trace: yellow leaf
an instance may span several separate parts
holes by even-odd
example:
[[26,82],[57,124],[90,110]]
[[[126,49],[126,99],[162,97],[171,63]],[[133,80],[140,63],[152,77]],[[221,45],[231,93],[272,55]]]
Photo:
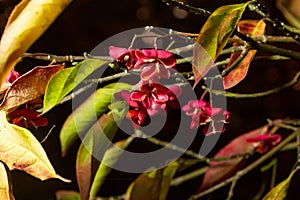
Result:
[[15,199],[11,191],[10,185],[7,173],[5,166],[1,161],[0,163],[0,194],[1,200],[13,200]]
[[9,123],[6,118],[6,111],[0,111],[0,160],[4,162],[8,166],[10,170],[16,169],[21,170],[41,180],[44,180],[52,178],[57,178],[64,181],[69,181],[57,175],[47,156],[42,146],[32,134],[31,132],[26,129]]
[[37,40],[52,23],[57,17],[72,0],[24,0],[16,6],[11,15],[6,26],[0,42],[0,85],[4,82],[5,78],[19,60],[23,53],[27,51],[32,44]]

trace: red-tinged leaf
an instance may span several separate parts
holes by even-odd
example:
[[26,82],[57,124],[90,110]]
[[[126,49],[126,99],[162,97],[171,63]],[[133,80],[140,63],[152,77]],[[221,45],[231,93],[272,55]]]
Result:
[[299,29],[300,29],[300,1],[298,0],[277,0],[276,4],[278,9],[279,9],[285,18],[288,22],[289,23]]
[[80,194],[78,192],[74,191],[68,191],[60,190],[62,191],[57,191],[56,194],[56,199],[59,200],[85,200],[80,198]]
[[1,200],[13,200],[15,199],[12,193],[11,189],[11,185],[10,185],[8,176],[7,171],[4,164],[1,161],[0,164],[0,194]]
[[[241,62],[226,76],[223,79],[224,89],[228,89],[236,85],[246,77],[249,67],[257,51],[255,50],[250,50]],[[259,21],[255,20],[243,20],[238,23],[238,31],[245,35],[258,36],[264,35],[266,23],[262,20]],[[225,69],[231,66],[234,61],[240,56],[240,53],[233,53],[230,58],[230,62],[229,63],[226,67]],[[236,46],[240,44],[234,43],[233,46]]]
[[0,160],[6,164],[9,168],[11,170],[17,169],[25,172],[41,180],[44,180],[52,178],[57,178],[64,181],[69,181],[57,175],[48,158],[46,153],[40,143],[33,135],[30,131],[24,128],[11,124],[7,120],[5,111],[0,111]]
[[[207,188],[220,182],[231,176],[241,168],[246,158],[240,157],[236,158],[222,161],[212,161],[209,166],[206,172],[201,186],[199,191],[203,191]],[[242,154],[246,153],[250,151],[255,147],[251,144],[246,141],[247,139],[258,135],[263,134],[268,130],[268,125],[261,127],[247,133],[241,135],[233,140],[219,151],[214,158],[233,156],[233,155]]]
[[220,7],[212,13],[202,28],[196,42],[194,50],[193,67],[193,71],[195,78],[195,85],[203,78],[210,69],[212,65],[222,50],[226,45],[230,36],[235,29],[237,24],[241,17],[248,3],[244,3],[242,4],[228,5]]
[[283,181],[269,191],[263,199],[264,200],[285,200],[286,198],[287,193],[291,179],[296,171],[295,169],[294,171],[292,171],[288,178]]
[[169,189],[171,181],[175,174],[195,164],[197,161],[191,161],[180,159],[171,163],[167,167],[149,172],[146,172],[142,174],[131,184],[127,190],[126,195],[126,200],[141,200],[139,199],[148,200],[162,200],[166,199]]
[[86,134],[80,147],[77,154],[76,167],[76,175],[79,188],[80,192],[81,199],[89,199],[89,192],[91,184],[92,176],[91,170],[92,168],[92,152],[97,155],[101,154],[102,156],[109,146],[110,143],[107,143],[102,137],[107,137],[110,141],[113,138],[118,128],[116,123],[115,123],[113,114],[110,111],[110,113],[102,115],[98,121],[92,127]]
[[54,21],[57,17],[72,0],[42,0],[44,1],[36,0],[22,0],[14,9],[11,14],[6,26],[0,42],[0,85],[2,84],[9,73],[20,59],[23,53],[25,53],[29,48],[47,29]]
[[20,106],[38,98],[44,94],[48,82],[53,75],[64,68],[62,65],[51,65],[44,67],[36,67],[27,73],[18,78],[16,81],[15,80],[9,89],[8,89],[0,106],[0,109],[5,111],[10,112]]

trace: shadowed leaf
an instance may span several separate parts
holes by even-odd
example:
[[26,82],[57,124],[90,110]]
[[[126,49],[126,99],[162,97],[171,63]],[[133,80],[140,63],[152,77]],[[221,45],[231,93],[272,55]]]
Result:
[[38,98],[44,94],[48,82],[53,75],[64,68],[62,65],[51,65],[46,67],[36,67],[30,71],[20,77],[15,81],[13,83],[9,89],[7,90],[3,100],[0,106],[0,109],[9,112],[17,108],[22,105]]
[[127,190],[126,195],[126,199],[135,200],[141,200],[139,199],[148,200],[162,200],[166,199],[169,190],[170,184],[175,174],[197,163],[196,161],[192,161],[180,159],[171,163],[167,167],[150,172],[146,172],[142,174],[131,184]]
[[72,0],[46,0],[42,1],[38,0],[24,0],[16,6],[11,15],[6,26],[0,42],[0,85],[3,83],[8,74],[19,60],[23,53],[25,53],[29,48],[45,31],[53,22],[57,17]]
[[10,186],[8,175],[5,166],[1,161],[0,163],[0,194],[1,200],[13,200],[15,199],[12,193],[11,188],[11,184]]
[[300,29],[300,1],[298,0],[277,0],[276,3],[277,7],[281,12],[287,21],[292,25],[299,29]]
[[[249,67],[257,51],[255,50],[250,50],[240,63],[226,76],[223,79],[224,88],[227,89],[232,87],[236,85],[246,77]],[[243,34],[245,35],[256,36],[260,36],[264,35],[266,23],[262,20],[259,21],[255,20],[243,20],[238,23],[238,31]],[[234,61],[239,57],[241,53],[232,53],[231,55],[229,64],[227,65],[225,69],[231,66]],[[233,46],[237,46],[240,44],[234,43]]]
[[87,133],[84,138],[82,144],[81,144],[77,154],[76,167],[76,172],[77,180],[80,192],[81,199],[89,199],[89,190],[91,185],[92,173],[91,175],[92,159],[92,151],[94,156],[97,155],[96,158],[99,159],[100,153],[102,156],[110,144],[103,140],[103,137],[107,137],[111,141],[115,134],[118,128],[114,120],[112,113],[111,113],[102,115],[98,121],[92,127]]
[[92,59],[88,59],[83,61],[74,67],[67,68],[59,72],[52,77],[47,86],[44,99],[44,106],[43,113],[46,113],[62,100],[62,98],[68,94],[70,92],[81,82],[89,75],[97,69],[105,64],[108,61]]
[[15,125],[8,123],[6,118],[6,114],[4,111],[0,111],[0,160],[4,162],[8,166],[10,170],[16,169],[21,170],[41,180],[44,180],[52,178],[57,178],[67,182],[67,180],[57,175],[46,154],[43,148],[37,139],[33,136],[31,132],[24,128],[19,127]]
[[[231,176],[241,168],[243,164],[246,159],[245,157],[239,157],[235,158],[222,161],[212,161],[209,166],[206,172],[201,186],[199,191],[203,191],[207,188],[220,182]],[[247,142],[246,139],[262,134],[266,132],[268,128],[267,124],[266,126],[261,127],[247,133],[241,135],[233,140],[219,151],[214,158],[222,157],[226,157],[249,152],[253,149],[253,145]]]
[[228,5],[220,7],[212,13],[202,28],[196,42],[194,49],[193,67],[193,71],[195,78],[195,85],[202,79],[209,70],[221,51],[227,43],[230,36],[235,29],[237,24],[241,17],[248,3],[244,3],[242,4]]
[[113,166],[119,159],[122,155],[123,153],[123,149],[126,149],[133,139],[133,137],[128,138],[128,139],[115,143],[113,147],[109,148],[105,153],[103,158],[97,171],[91,187],[90,193],[90,197],[96,197],[97,194],[104,182],[106,178],[112,170],[111,166]]
[[57,191],[56,194],[56,200],[84,200],[80,198],[80,194],[78,192],[74,191],[68,191],[60,190],[62,191]]

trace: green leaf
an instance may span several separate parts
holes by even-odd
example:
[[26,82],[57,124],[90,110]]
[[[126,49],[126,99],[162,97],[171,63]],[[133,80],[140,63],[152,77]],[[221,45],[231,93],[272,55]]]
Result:
[[64,97],[70,92],[81,82],[89,75],[97,69],[107,63],[107,61],[101,60],[92,59],[88,59],[81,62],[77,65],[74,67],[67,68],[54,75],[47,85],[46,91],[44,99],[44,108],[43,113],[46,113],[61,101],[63,97]]
[[47,29],[55,20],[58,16],[68,5],[72,0],[42,0],[44,1],[36,0],[23,0],[16,6],[12,12],[8,21],[1,39],[0,46],[0,84],[1,86],[8,74],[13,68],[23,55],[29,48]]
[[46,153],[41,145],[38,140],[34,137],[30,131],[24,128],[11,124],[7,120],[5,111],[0,111],[0,160],[4,162],[8,166],[10,170],[16,169],[21,170],[41,180],[44,180],[52,178],[56,178],[60,179],[64,181],[69,181],[57,175],[48,158]]
[[209,70],[221,51],[226,45],[230,36],[235,29],[237,24],[241,17],[248,3],[243,3],[241,4],[227,5],[219,8],[212,13],[202,28],[196,42],[194,52],[193,68],[193,72],[195,77],[195,85],[202,79]]
[[120,91],[121,89],[130,88],[131,86],[127,84],[118,84],[114,87],[100,88],[93,94],[79,107],[68,117],[63,126],[60,133],[60,138],[62,155],[65,156],[68,150],[74,143],[77,139],[79,134],[83,134],[96,122],[98,117],[108,110],[108,107],[111,103],[112,98],[115,93]]
[[[228,89],[236,85],[246,77],[249,67],[257,51],[255,50],[250,50],[247,54],[242,60],[228,75],[223,78],[223,84],[225,89]],[[262,20],[256,21],[258,20],[241,20],[238,24],[238,31],[245,35],[256,36],[260,36],[264,35],[265,31],[265,27],[266,25],[264,21]],[[225,69],[231,66],[240,55],[242,53],[232,53],[231,55],[229,64],[227,65]],[[233,46],[237,46],[241,44],[234,43]]]
[[267,195],[262,199],[265,200],[282,200],[286,199],[286,197],[290,182],[292,177],[297,170],[293,170],[287,179],[286,179],[273,188],[272,190],[267,193]]
[[81,197],[81,199],[89,199],[89,193],[90,185],[92,177],[91,171],[92,167],[92,151],[93,155],[97,155],[96,159],[99,159],[99,154],[103,155],[107,148],[109,147],[110,143],[108,143],[102,138],[104,137],[108,138],[111,142],[115,134],[118,129],[118,127],[115,121],[112,113],[102,115],[99,119],[87,133],[84,138],[82,143],[78,151],[76,163],[76,175]]
[[169,190],[170,184],[175,174],[197,163],[196,161],[192,161],[181,159],[170,163],[167,167],[149,172],[143,173],[131,184],[127,190],[126,195],[126,199],[135,200],[141,200],[139,199],[148,200],[162,200],[166,199]]
[[74,191],[68,191],[60,190],[62,191],[57,191],[56,194],[56,199],[59,200],[81,200],[80,195],[78,192]]
[[113,166],[119,159],[121,155],[122,157],[123,152],[122,150],[127,148],[134,138],[133,137],[129,137],[128,139],[115,143],[115,146],[112,147],[108,149],[105,153],[103,158],[97,171],[91,187],[90,193],[90,197],[95,197],[103,184],[107,176],[108,176],[112,169],[110,166]]

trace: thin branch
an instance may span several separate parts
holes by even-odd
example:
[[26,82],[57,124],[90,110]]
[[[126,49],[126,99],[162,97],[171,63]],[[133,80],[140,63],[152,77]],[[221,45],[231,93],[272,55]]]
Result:
[[92,56],[86,53],[83,54],[83,56],[79,56],[69,55],[61,56],[44,53],[24,53],[21,58],[31,58],[41,60],[50,61],[54,61],[58,63],[64,62],[68,62],[81,61],[87,59],[94,59],[105,60],[111,62],[115,61],[114,60],[114,59],[108,56]]
[[243,50],[239,56],[229,67],[225,69],[221,72],[221,76],[224,77],[230,73],[234,68],[238,66],[241,61],[245,58],[248,53],[250,49],[250,46],[246,45]]
[[209,17],[211,14],[211,12],[203,9],[201,8],[194,7],[184,3],[185,2],[173,0],[163,0],[161,1],[165,3],[169,6],[174,6],[187,11],[194,14],[199,15],[206,17]]
[[234,93],[229,92],[221,90],[211,90],[205,86],[203,84],[202,88],[211,92],[216,95],[223,95],[227,97],[234,98],[254,98],[267,96],[273,94],[280,92],[280,91],[288,88],[291,87],[297,83],[300,77],[300,71],[299,71],[292,80],[285,84],[279,87],[269,90],[262,92],[248,94]]
[[[262,156],[257,160],[242,170],[239,171],[239,178],[243,177],[243,176],[251,171],[260,165],[275,154],[279,151],[286,145],[291,141],[297,137],[300,133],[300,129],[297,129],[296,131],[291,134],[275,147],[268,152]],[[233,182],[236,178],[237,177],[233,176],[218,184],[198,194],[194,195],[190,197],[190,200],[194,200],[211,193]]]
[[193,179],[202,175],[207,171],[208,167],[203,167],[201,168],[191,172],[178,177],[173,179],[171,182],[170,186],[178,186],[183,183]]

